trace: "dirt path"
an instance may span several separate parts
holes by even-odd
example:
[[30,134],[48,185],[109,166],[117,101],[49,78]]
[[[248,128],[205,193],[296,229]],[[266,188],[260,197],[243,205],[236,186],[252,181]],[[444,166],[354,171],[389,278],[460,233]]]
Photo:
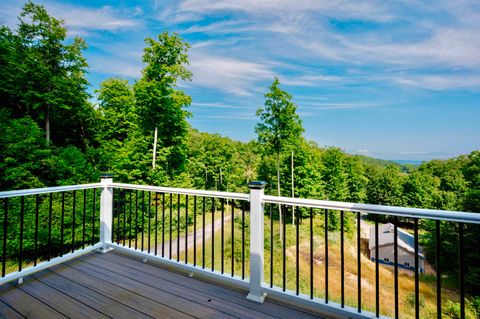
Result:
[[[202,242],[202,238],[203,232],[202,223],[197,221],[197,228],[196,232],[190,232],[187,237],[184,234],[179,237],[179,239],[176,238],[171,240],[171,246],[172,256],[177,256],[177,246],[179,242],[179,252],[184,254],[185,250],[185,244],[187,241],[187,249],[193,248],[194,242],[194,237],[196,236],[197,245]],[[205,225],[205,242],[211,239],[212,235],[212,225],[211,221]],[[170,242],[168,239],[168,235],[166,235],[164,245],[164,254],[165,258],[170,258]],[[213,232],[216,233],[220,231],[222,226],[222,222],[221,218],[216,219],[213,226]],[[231,213],[224,215],[224,223],[230,222],[231,218]],[[158,252],[162,252],[162,244],[159,244],[157,247]],[[220,214],[218,211],[217,213],[219,216]]]

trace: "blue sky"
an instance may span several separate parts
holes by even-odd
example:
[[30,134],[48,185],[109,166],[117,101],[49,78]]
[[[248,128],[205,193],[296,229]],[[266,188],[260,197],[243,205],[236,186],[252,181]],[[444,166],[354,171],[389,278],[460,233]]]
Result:
[[[275,77],[279,77],[283,87],[292,94],[305,128],[305,137],[323,146],[337,146],[352,154],[361,154],[380,158],[423,160],[456,156],[480,148],[480,2],[441,0],[433,2],[410,0],[400,2],[394,1],[328,0],[322,1],[256,0],[112,1],[38,1],[53,15],[64,19],[70,36],[79,35],[87,41],[89,47],[85,54],[90,65],[88,78],[94,91],[103,80],[113,76],[129,79],[132,83],[140,76],[142,67],[141,58],[145,37],[153,37],[163,31],[177,32],[192,45],[189,54],[193,81],[181,85],[193,100],[190,110],[194,116],[189,119],[192,127],[246,141],[255,138],[255,110],[263,105],[263,95]],[[3,1],[0,5],[0,21],[14,28],[22,1]]]

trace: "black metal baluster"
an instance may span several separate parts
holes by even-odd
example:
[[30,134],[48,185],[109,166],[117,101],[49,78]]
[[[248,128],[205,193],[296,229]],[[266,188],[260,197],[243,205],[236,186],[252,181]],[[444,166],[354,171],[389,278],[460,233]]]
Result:
[[[120,242],[120,201],[121,201],[120,196],[120,190],[118,190],[116,198],[117,196],[116,210],[113,215],[112,218],[114,222],[115,220],[115,214],[116,216],[117,225],[116,228],[116,241],[118,245]],[[111,228],[114,229],[114,227]],[[112,225],[114,225],[113,223]],[[114,231],[113,233],[115,233]]]
[[73,197],[72,202],[73,200],[72,207],[72,227],[71,231],[72,233],[72,237],[71,252],[73,253],[75,250],[75,237],[76,211],[76,190],[74,190],[73,193]]
[[242,281],[245,277],[245,202],[242,201]]
[[361,295],[362,291],[361,286],[361,213],[357,211],[357,298],[358,296],[357,305],[357,310],[360,314],[361,312],[362,307],[361,300],[362,300]]
[[299,295],[299,220],[298,215],[299,213],[298,208],[296,211],[294,206],[291,207],[293,213],[295,214],[295,211],[297,216],[292,215],[292,221],[296,219],[296,295]]
[[[36,196],[35,212],[35,216],[34,245],[34,266],[36,266],[38,261],[38,234],[39,214],[39,208],[40,198],[38,194]],[[64,198],[64,193],[62,193],[62,215],[61,236],[61,246],[62,248],[61,253],[63,256],[63,226]]]
[[440,248],[441,243],[440,232],[440,221],[436,220],[435,228],[436,240],[436,282],[437,294],[436,298],[437,306],[437,319],[441,319],[441,277],[440,256]]
[[[23,242],[24,222],[24,196],[21,197],[20,217],[20,232],[19,237],[20,235],[19,248],[18,271],[20,271],[22,270],[23,258]],[[50,261],[50,256],[49,259]]]
[[205,222],[206,204],[206,197],[203,197],[202,203],[203,205],[202,224],[202,264],[202,268],[205,268]]
[[[112,228],[111,233],[112,239],[111,237],[112,243],[115,243],[115,233],[116,235],[115,226],[115,216],[116,210],[115,208],[117,204],[118,206],[118,200],[116,203],[115,199],[116,193],[115,190],[112,195],[112,218],[111,216]],[[118,198],[118,195],[117,196]]]
[[283,273],[282,283],[283,291],[287,290],[286,289],[286,219],[285,221],[286,215],[286,207],[281,206],[281,211],[283,218],[283,226],[282,224],[283,230],[282,250],[282,275]]
[[340,247],[341,259],[341,272],[340,270],[341,276],[341,306],[343,309],[344,305],[344,211],[342,211],[344,210],[340,211],[341,235],[341,243]]
[[95,243],[95,238],[96,236],[95,229],[96,217],[95,219],[96,205],[96,190],[97,189],[93,188],[93,201],[92,218],[92,240],[91,244],[94,245]]
[[224,200],[225,199],[221,198],[221,274],[225,273],[224,272]]
[[324,238],[325,244],[325,303],[328,303],[329,298],[328,291],[329,291],[328,286],[329,273],[328,272],[328,216],[329,212],[326,208],[324,219],[325,217],[324,226],[324,230],[325,240]]
[[398,217],[394,215],[394,296],[395,318],[399,319],[398,318],[399,316],[398,295],[399,288],[398,285]]
[[196,223],[197,213],[197,197],[195,194],[194,199],[194,216],[193,220],[194,224],[193,231],[194,241],[193,250],[194,248],[193,256],[194,260],[193,265],[196,266],[196,262],[197,250],[196,251],[197,243],[196,233],[197,229]]
[[171,261],[172,257],[172,213],[173,208],[172,195],[174,194],[169,194],[169,216],[169,258]]
[[86,248],[85,247],[85,238],[86,220],[86,199],[87,189],[84,189],[83,192],[83,210],[82,229],[82,249]]
[[127,193],[126,195],[127,190],[123,190],[122,195],[123,220],[123,246],[127,245],[126,244],[126,228],[127,220],[126,211],[126,207]]
[[464,265],[464,225],[463,223],[459,223],[459,283],[460,297],[460,301],[461,319],[465,318],[465,298],[464,285],[465,281],[464,270],[465,272]]
[[134,247],[136,251],[138,246],[138,244],[137,246],[138,238],[138,190],[136,190],[135,199],[135,242]]
[[185,205],[186,209],[185,216],[185,264],[188,264],[188,195],[185,195]]
[[270,288],[273,288],[273,255],[274,251],[273,246],[274,248],[273,235],[273,231],[274,233],[273,226],[273,204],[269,204],[270,227]]
[[415,318],[418,319],[420,318],[419,313],[420,312],[419,299],[419,255],[418,230],[418,219],[414,219],[414,242],[415,264]]
[[162,193],[162,257],[164,257],[164,252],[165,248],[164,243],[165,245],[165,193]]
[[[61,203],[61,216],[60,235],[60,256],[63,256],[64,250],[64,210],[65,198],[65,194],[66,193],[62,192]],[[36,230],[38,227],[38,196],[37,194],[37,198],[36,221]],[[35,247],[35,256],[37,256],[37,251],[36,253],[37,248]],[[37,229],[36,231],[36,237],[37,235]],[[36,244],[36,240],[35,240],[35,246]],[[35,264],[36,266],[36,262],[35,260]]]
[[129,246],[127,247],[131,248],[132,234],[132,227],[133,223],[132,212],[132,196],[133,190],[130,190],[129,193]]
[[149,255],[150,253],[150,249],[151,243],[150,245],[151,239],[151,192],[148,192],[148,244],[147,251]]
[[232,199],[231,204],[231,241],[232,245],[231,250],[231,275],[233,278],[234,274],[234,259],[235,261],[234,254],[234,238],[235,240],[234,233],[234,202]]
[[212,258],[212,271],[214,271],[214,265],[215,267],[214,260],[214,226],[215,222],[214,218],[215,208],[215,198],[212,197],[212,233],[212,245],[211,249],[212,253],[211,260]]
[[313,299],[314,294],[313,277],[313,262],[314,258],[313,253],[313,244],[314,246],[313,239],[313,208],[310,208],[310,299]]
[[53,193],[50,193],[49,196],[49,206],[48,225],[48,261],[52,260],[51,259],[52,253],[52,213],[53,197]]
[[379,317],[380,312],[379,293],[379,260],[378,262],[379,255],[378,248],[379,244],[378,223],[378,216],[376,213],[375,218],[375,274],[376,282],[375,280],[376,286],[375,294],[376,302],[376,317]]
[[7,235],[8,225],[8,205],[9,199],[5,197],[4,206],[4,210],[3,231],[3,236],[2,241],[3,239],[2,254],[2,277],[5,277],[6,267],[6,263],[7,255],[6,257],[7,245],[7,239],[8,233]]
[[141,250],[143,253],[144,249],[144,224],[145,214],[145,191],[142,191],[142,195],[141,212],[142,217],[141,220]]
[[181,230],[180,221],[180,209],[181,201],[180,194],[178,194],[177,197],[177,262],[179,262],[180,258],[180,228]]
[[155,253],[154,251],[155,256],[157,255],[158,243],[158,194],[159,193],[155,192]]

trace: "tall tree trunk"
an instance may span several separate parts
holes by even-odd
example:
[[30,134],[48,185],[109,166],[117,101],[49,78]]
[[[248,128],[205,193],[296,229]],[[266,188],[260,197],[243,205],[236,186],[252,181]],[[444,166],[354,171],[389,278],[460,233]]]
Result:
[[154,137],[153,153],[152,166],[154,168],[155,168],[156,162],[156,154],[157,142],[157,138],[158,130],[157,126],[155,126]]
[[45,124],[46,138],[46,146],[48,147],[50,144],[50,107],[51,106],[47,105],[46,118]]
[[[294,198],[294,151],[292,151],[291,154],[291,197]],[[295,225],[295,218],[294,220],[295,214],[295,206],[292,206],[292,225]]]
[[[277,156],[277,190],[278,196],[281,196],[280,179],[280,154],[278,151]],[[283,237],[282,218],[282,212],[281,205],[278,205],[279,213],[280,232],[280,239],[283,243]]]

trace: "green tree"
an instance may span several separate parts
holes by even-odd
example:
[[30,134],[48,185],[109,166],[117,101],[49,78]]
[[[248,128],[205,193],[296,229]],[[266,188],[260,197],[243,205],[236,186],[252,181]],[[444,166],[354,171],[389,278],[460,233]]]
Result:
[[190,114],[184,109],[191,104],[191,98],[184,91],[177,89],[177,81],[182,80],[191,80],[192,73],[187,69],[188,61],[188,56],[187,52],[189,45],[175,33],[162,32],[156,40],[148,38],[144,41],[147,43],[142,60],[147,65],[143,70],[143,76],[135,85],[136,110],[141,121],[141,127],[147,135],[152,136],[154,131],[158,130],[158,141],[150,140],[151,146],[158,142],[158,147],[163,149],[165,163],[163,163],[167,174],[183,170],[186,158],[186,136],[188,132],[188,124],[186,119]]
[[128,81],[117,78],[112,78],[106,80],[100,84],[100,88],[96,92],[98,96],[99,104],[99,119],[102,129],[98,133],[97,139],[103,141],[116,140],[120,142],[124,141],[132,131],[138,129],[138,120],[135,111],[135,102],[133,88],[129,85]]
[[404,206],[405,202],[403,186],[405,177],[400,171],[399,166],[391,165],[383,169],[376,167],[370,170],[369,175],[370,177],[367,188],[367,194],[369,203],[376,204],[398,206]]
[[[100,171],[106,171],[114,173],[117,179],[124,182],[152,182],[149,178],[150,171],[149,164],[148,141],[139,129],[139,121],[138,116],[135,111],[135,98],[132,86],[125,80],[115,78],[111,78],[101,83],[100,89],[96,91],[99,100],[98,117],[99,127],[103,128],[97,132],[98,147],[96,151],[98,159],[98,167]],[[154,181],[158,182],[158,178]]]
[[323,166],[322,177],[325,187],[325,192],[328,200],[345,201],[348,195],[349,189],[348,191],[347,176],[345,169],[345,160],[346,156],[340,149],[336,148],[330,148],[323,154],[322,158]]
[[280,83],[276,77],[269,89],[269,92],[265,94],[265,101],[264,108],[258,109],[256,113],[260,120],[255,127],[255,131],[258,136],[258,140],[264,147],[266,153],[272,153],[276,156],[277,190],[278,196],[281,196],[280,158],[283,152],[287,151],[299,145],[302,135],[304,131],[301,120],[296,112],[296,105],[291,101],[292,97],[291,95],[279,87]]
[[423,173],[419,171],[415,171],[407,177],[403,186],[403,195],[406,201],[406,205],[411,207],[428,208],[433,209],[438,207],[439,200],[439,196],[438,189],[440,185],[440,180],[433,176]]
[[[255,131],[258,136],[258,140],[264,147],[266,153],[273,153],[276,157],[277,191],[278,196],[281,196],[281,173],[280,166],[282,153],[292,149],[300,143],[302,135],[304,131],[301,120],[296,112],[296,105],[291,101],[292,97],[291,95],[279,87],[280,83],[277,77],[269,88],[269,92],[265,94],[265,99],[264,108],[259,108],[256,113],[260,120],[255,127]],[[281,223],[282,216],[279,205],[279,215]]]
[[468,184],[468,188],[466,191],[464,205],[464,209],[480,213],[480,151],[474,151],[467,156],[467,162],[463,169],[464,175],[466,180]]
[[86,146],[89,135],[89,121],[93,115],[93,108],[87,103],[88,96],[86,92],[87,82],[85,78],[85,69],[88,65],[81,52],[86,48],[85,42],[79,36],[66,43],[66,30],[63,26],[63,21],[50,16],[43,6],[37,5],[30,1],[25,3],[19,18],[18,32],[14,33],[4,26],[1,30],[0,61],[0,71],[2,75],[0,82],[0,94],[3,106],[10,109],[12,116],[17,117],[28,115],[38,123],[42,123],[45,130],[45,140],[47,147],[51,140],[62,145],[73,143],[79,146]]

